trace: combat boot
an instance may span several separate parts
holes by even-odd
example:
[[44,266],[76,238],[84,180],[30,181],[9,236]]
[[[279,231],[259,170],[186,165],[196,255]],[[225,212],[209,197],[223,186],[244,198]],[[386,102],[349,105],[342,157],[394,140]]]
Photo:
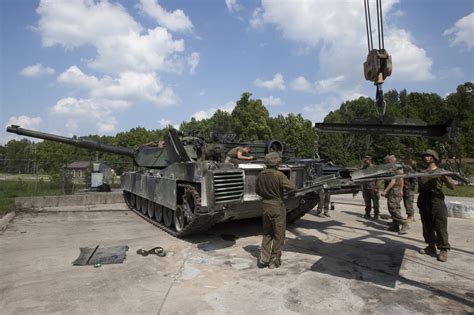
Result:
[[364,215],[365,220],[366,219],[371,219],[371,215],[367,213]]
[[317,213],[318,218],[319,217],[325,218],[325,214],[324,216],[323,212],[319,211]]
[[438,261],[442,262],[446,262],[448,259],[448,250],[446,249],[441,249],[439,254],[437,258]]
[[261,269],[264,268],[268,267],[269,265],[269,263],[267,262],[261,261],[260,258],[257,262],[257,267]]
[[412,215],[408,215],[406,221],[409,222],[415,222],[415,218],[413,214]]
[[408,224],[409,223],[403,223],[399,232],[397,232],[401,235],[409,233],[408,232],[409,229],[410,231],[410,228]]
[[327,217],[331,217],[328,212],[324,212],[324,216]]
[[420,254],[432,255],[436,255],[437,253],[437,252],[435,244],[429,244],[426,248],[418,250]]
[[375,214],[373,218],[373,220],[378,220],[379,218],[379,214]]

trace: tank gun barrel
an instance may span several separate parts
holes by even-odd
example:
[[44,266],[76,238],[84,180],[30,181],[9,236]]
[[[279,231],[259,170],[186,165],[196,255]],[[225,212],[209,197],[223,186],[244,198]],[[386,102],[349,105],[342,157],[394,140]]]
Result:
[[129,148],[104,144],[94,140],[82,139],[70,138],[47,133],[31,130],[25,129],[20,127],[16,125],[12,125],[7,127],[6,131],[20,135],[63,143],[71,145],[82,148],[99,151],[112,153],[116,154],[129,156],[134,158],[134,150]]

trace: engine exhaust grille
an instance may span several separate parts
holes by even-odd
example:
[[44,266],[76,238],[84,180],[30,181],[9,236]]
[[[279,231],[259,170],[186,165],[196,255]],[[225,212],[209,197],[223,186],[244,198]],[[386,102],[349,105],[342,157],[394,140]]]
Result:
[[237,171],[213,172],[214,196],[214,200],[215,204],[232,202],[241,200],[244,194],[244,172],[241,170],[235,170]]

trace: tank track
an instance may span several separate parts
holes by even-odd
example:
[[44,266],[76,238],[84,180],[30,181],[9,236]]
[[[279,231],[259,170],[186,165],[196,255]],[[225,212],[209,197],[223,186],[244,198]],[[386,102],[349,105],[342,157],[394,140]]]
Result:
[[307,199],[306,198],[305,203],[301,204],[299,207],[287,214],[287,223],[292,223],[298,220],[311,210],[316,206],[319,200],[319,197],[314,197],[316,198]]
[[210,229],[213,225],[217,223],[222,215],[221,213],[200,213],[199,211],[201,204],[201,200],[199,194],[194,186],[187,184],[179,184],[178,188],[189,189],[192,193],[195,201],[195,205],[191,221],[180,231],[178,231],[172,226],[168,227],[163,223],[163,219],[159,223],[154,216],[152,218],[144,214],[135,206],[130,203],[130,198],[127,197],[127,194],[132,194],[132,193],[124,191],[124,199],[129,209],[150,223],[154,225],[173,236],[179,238],[195,234],[202,233]]

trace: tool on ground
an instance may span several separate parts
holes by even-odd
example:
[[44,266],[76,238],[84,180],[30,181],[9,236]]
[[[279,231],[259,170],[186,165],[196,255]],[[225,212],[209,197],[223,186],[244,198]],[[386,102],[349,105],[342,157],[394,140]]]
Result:
[[166,255],[166,253],[162,247],[158,246],[159,247],[155,247],[149,250],[145,250],[141,249],[141,248],[137,250],[137,254],[144,256],[148,256],[150,254],[154,254],[160,257],[165,257]]

